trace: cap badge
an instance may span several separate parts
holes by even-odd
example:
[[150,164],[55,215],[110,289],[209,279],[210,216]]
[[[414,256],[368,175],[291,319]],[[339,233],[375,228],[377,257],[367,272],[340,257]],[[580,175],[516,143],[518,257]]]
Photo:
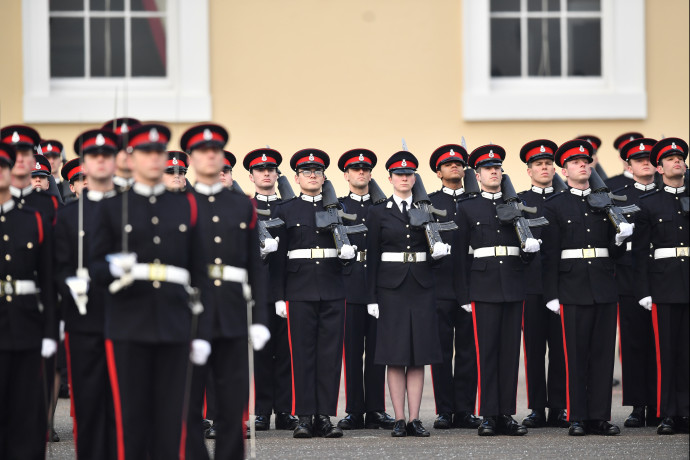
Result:
[[40,170],[41,168],[41,166],[39,162],[36,162],[35,166],[35,170]]
[[15,131],[12,136],[11,139],[12,142],[15,143],[19,141],[20,139],[17,131]]
[[178,165],[178,160],[177,158],[173,158],[172,160],[172,164],[174,165]]
[[583,146],[581,145],[580,144],[579,150],[580,152],[584,152],[585,150]]
[[541,144],[540,151],[542,153],[544,153],[546,150],[544,146],[542,145]]
[[48,144],[46,150],[49,152],[53,150],[53,148],[51,144]]
[[105,140],[102,134],[99,133],[97,136],[95,141],[96,145],[101,146],[105,144]]
[[403,167],[406,167],[407,165],[407,163],[405,159],[403,159],[401,163],[402,168]]
[[211,131],[207,128],[208,129],[204,129],[203,134],[203,139],[208,141],[212,139],[212,135]]
[[267,157],[265,153],[263,155],[262,153],[261,160],[262,161],[264,162],[267,161]]
[[149,132],[149,140],[154,142],[159,140],[159,134],[156,128],[152,128]]
[[455,156],[455,153],[453,149],[451,149],[449,153],[450,156]]
[[364,161],[364,157],[363,154],[360,153],[360,154],[358,158],[359,161]]
[[126,122],[123,122],[120,129],[121,133],[126,133],[130,130],[128,130],[128,126]]
[[494,154],[493,151],[490,151],[488,155],[489,158],[494,158]]
[[673,149],[677,149],[675,142],[672,142],[672,147]]
[[644,143],[640,143],[639,148],[640,151],[644,151],[645,149]]
[[310,153],[310,154],[308,158],[309,161],[314,161],[314,157],[313,153]]

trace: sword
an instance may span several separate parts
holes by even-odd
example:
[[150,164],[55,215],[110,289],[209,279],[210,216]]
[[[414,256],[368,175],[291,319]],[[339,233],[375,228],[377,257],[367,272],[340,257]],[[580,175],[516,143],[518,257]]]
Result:
[[249,332],[253,322],[252,311],[254,304],[251,291],[251,287],[248,282],[242,282],[243,294],[247,304],[247,320],[248,342],[248,358],[249,390],[248,413],[248,418],[250,433],[249,448],[249,458],[256,458],[255,414],[255,391],[252,382],[254,375],[254,354],[252,338]]
[[[73,294],[74,300],[80,315],[86,315],[87,312],[86,307],[88,300],[88,279],[89,281],[88,269],[84,267],[84,251],[83,247],[84,233],[84,188],[79,195],[78,200],[78,232],[77,236],[78,248],[78,260],[76,273],[75,277],[66,278],[66,283]],[[80,166],[83,166],[83,140],[80,135],[79,144],[79,152]]]

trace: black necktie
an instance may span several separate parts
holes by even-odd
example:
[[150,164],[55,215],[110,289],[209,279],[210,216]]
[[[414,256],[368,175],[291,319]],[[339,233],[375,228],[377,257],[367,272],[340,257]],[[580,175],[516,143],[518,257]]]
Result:
[[406,201],[402,201],[402,211],[403,215],[405,215],[407,210],[407,203]]

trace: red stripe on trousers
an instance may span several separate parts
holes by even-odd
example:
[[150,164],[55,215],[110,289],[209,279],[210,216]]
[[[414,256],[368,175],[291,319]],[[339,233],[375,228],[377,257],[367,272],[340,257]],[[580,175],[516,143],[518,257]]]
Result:
[[67,371],[68,375],[68,381],[70,389],[70,414],[73,418],[73,433],[75,449],[75,458],[78,458],[78,450],[77,446],[78,432],[78,427],[75,409],[74,406],[74,387],[72,381],[72,373],[71,354],[69,340],[69,333],[65,331],[65,337],[64,341],[66,354]]
[[476,407],[477,414],[480,414],[481,402],[481,383],[480,360],[480,354],[477,329],[476,314],[475,310],[476,306],[474,302],[471,302],[473,321],[475,344],[476,351],[477,369],[477,409]]
[[289,302],[286,301],[287,322],[288,328],[288,335],[290,352],[291,366],[292,391],[292,403],[291,414],[295,416],[295,391],[294,366],[293,350],[291,334],[290,321]]
[[116,429],[116,435],[118,456],[118,460],[125,460],[125,450],[123,428],[122,411],[119,384],[117,374],[113,345],[111,340],[107,339],[106,338],[105,343],[107,363],[111,386],[114,406]]
[[[346,357],[346,348],[345,343],[346,337],[347,319],[347,305],[345,301],[345,310],[343,332],[343,347],[342,345],[343,353],[342,352],[343,360],[343,380],[345,389],[346,411],[348,406],[347,403],[348,399],[347,384],[347,380]],[[337,405],[336,407],[336,414],[337,412]]]
[[530,408],[529,395],[528,372],[528,368],[527,353],[525,337],[524,331],[525,319],[525,303],[523,300],[522,324],[522,328],[523,332],[522,336],[523,346],[524,363],[525,371],[525,379],[527,399],[527,407]]
[[568,357],[566,341],[566,331],[564,323],[564,309],[562,304],[560,304],[560,313],[562,326],[563,344],[565,361],[566,379],[566,396],[567,416],[567,420],[570,421],[571,419],[570,398],[569,385],[569,374]]
[[662,376],[661,367],[660,344],[659,328],[658,323],[658,318],[657,305],[653,303],[652,306],[652,318],[655,341],[657,368],[657,417],[661,417],[661,413],[660,409],[661,405],[661,384]]
[[186,418],[182,420],[181,433],[179,451],[178,456],[179,460],[185,460],[186,456],[186,449],[187,427],[187,422]]

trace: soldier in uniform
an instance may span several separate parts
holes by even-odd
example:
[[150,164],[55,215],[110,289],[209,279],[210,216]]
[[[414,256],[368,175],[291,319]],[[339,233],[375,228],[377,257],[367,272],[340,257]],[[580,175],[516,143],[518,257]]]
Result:
[[663,179],[663,188],[645,194],[640,199],[641,210],[635,220],[636,227],[633,239],[634,286],[639,305],[651,311],[656,348],[657,374],[656,415],[662,419],[657,429],[658,434],[666,435],[678,432],[688,433],[689,399],[689,352],[690,348],[688,326],[689,305],[688,272],[690,253],[687,178],[684,184],[687,168],[684,162],[688,155],[688,144],[679,138],[665,138],[654,145],[649,159]]
[[236,159],[235,155],[228,151],[224,149],[224,163],[223,168],[220,174],[220,180],[223,185],[228,188],[232,187],[233,185],[232,171],[236,163]]
[[[55,229],[56,240],[60,242],[55,251],[55,274],[58,288],[62,295],[62,314],[65,324],[65,344],[74,420],[73,430],[77,457],[91,459],[115,459],[117,454],[115,420],[115,415],[106,359],[104,335],[104,312],[106,297],[105,287],[97,283],[88,284],[88,276],[77,271],[79,267],[79,202],[74,200],[63,207],[60,211]],[[89,260],[89,241],[93,238],[96,225],[96,210],[106,198],[114,197],[115,193],[112,177],[115,170],[115,156],[119,149],[117,135],[109,130],[101,129],[84,132],[75,142],[74,150],[83,158],[83,165],[78,157],[65,164],[62,173],[66,183],[71,182],[78,176],[83,176],[88,172],[89,182],[88,189],[84,189],[83,204],[83,247],[82,260],[84,264]],[[82,302],[86,286],[89,286],[86,304],[80,310],[76,302]]]
[[[389,390],[395,414],[395,421],[391,436],[396,437],[427,437],[431,434],[423,427],[419,415],[424,383],[424,366],[442,362],[435,303],[434,283],[429,255],[435,260],[448,255],[451,246],[437,241],[431,249],[427,243],[424,228],[411,227],[408,211],[413,205],[412,189],[416,179],[414,174],[419,163],[416,157],[408,151],[398,151],[385,162],[390,181],[393,186],[393,195],[386,201],[369,209],[366,219],[368,229],[367,244],[367,269],[368,313],[378,319],[375,364],[386,365]],[[406,425],[405,406],[407,396],[409,421]]]
[[[431,366],[432,378],[437,416],[433,426],[437,429],[447,429],[452,427],[467,428],[478,428],[480,421],[474,414],[476,403],[477,380],[476,353],[473,335],[472,315],[464,310],[460,309],[453,288],[452,271],[452,257],[445,257],[433,266],[436,296],[436,307],[443,358],[443,362]],[[468,156],[466,149],[460,145],[448,144],[438,148],[432,153],[429,165],[442,183],[442,188],[429,196],[434,207],[447,212],[446,218],[436,217],[437,221],[457,220],[457,207],[460,200],[464,198],[463,180]],[[452,241],[453,233],[445,232],[440,235],[448,242]],[[452,366],[455,355],[455,367]]]
[[40,191],[45,191],[49,190],[50,186],[48,179],[48,177],[52,174],[50,162],[41,154],[34,154],[34,166],[31,173],[31,181],[35,190]]
[[[366,233],[350,235],[350,240],[359,250],[352,264],[342,267],[346,291],[346,313],[343,363],[345,376],[346,402],[347,416],[338,422],[338,426],[345,430],[368,428],[392,428],[394,421],[385,411],[385,366],[375,364],[376,336],[377,320],[367,313],[367,307],[365,270],[367,265],[366,256]],[[365,149],[353,149],[344,153],[338,160],[338,168],[344,172],[345,179],[348,183],[350,193],[339,200],[345,212],[356,215],[357,219],[353,223],[366,223],[366,214],[372,204],[369,192],[369,183],[371,179],[371,172],[377,161],[376,155],[372,151]]]
[[131,185],[133,180],[132,175],[132,171],[128,163],[126,148],[130,130],[131,130],[142,123],[135,118],[121,117],[105,122],[100,129],[108,129],[116,133],[119,137],[120,149],[116,156],[116,170],[113,179],[116,188],[120,189]]
[[44,155],[50,162],[51,170],[63,202],[66,202],[75,196],[74,192],[71,190],[68,182],[63,180],[61,173],[63,166],[67,163],[63,161],[64,152],[62,143],[56,140],[42,140],[40,142],[38,151]]
[[549,225],[542,230],[543,252],[542,266],[544,297],[547,307],[561,317],[566,368],[566,403],[571,436],[582,436],[588,433],[603,435],[615,435],[620,433],[619,427],[610,423],[613,372],[616,329],[616,304],[618,297],[614,276],[614,260],[625,252],[625,241],[632,233],[632,224],[621,223],[618,234],[605,214],[592,208],[587,198],[591,191],[589,183],[592,146],[588,141],[577,139],[561,144],[555,155],[555,160],[567,179],[569,190],[556,194],[546,201],[544,209]]
[[63,183],[68,184],[71,193],[73,198],[78,198],[86,185],[86,176],[83,171],[80,158],[76,158],[67,162],[62,168],[61,174],[63,179]]
[[[631,247],[632,243],[627,241],[625,254],[616,260],[615,273],[619,296],[618,308],[620,333],[620,353],[623,388],[623,406],[633,406],[632,414],[623,422],[625,427],[645,427],[646,417],[648,426],[658,426],[656,414],[656,361],[654,352],[655,348],[651,314],[639,305],[635,293]],[[627,133],[631,135],[620,149],[620,155],[632,172],[634,181],[620,189],[612,191],[617,195],[627,196],[626,205],[640,205],[640,197],[655,189],[654,176],[655,170],[650,161],[650,153],[657,140],[631,136],[639,133]],[[630,223],[634,223],[636,214],[626,214],[626,218]]]
[[[212,323],[214,303],[208,298],[207,260],[204,254],[204,236],[199,228],[197,200],[191,192],[167,192],[161,178],[168,159],[166,148],[170,135],[169,128],[158,124],[145,124],[130,130],[127,139],[128,162],[132,170],[135,181],[130,189],[104,201],[97,211],[90,249],[89,273],[93,282],[110,291],[106,297],[105,312],[106,353],[115,409],[118,457],[143,458],[149,455],[159,458],[175,458],[185,447],[185,425],[182,414],[187,370],[189,359],[198,366],[204,364],[211,350]],[[198,318],[198,334],[194,334],[189,292],[192,287],[200,289],[204,311]],[[123,200],[127,200],[127,221],[123,223]]]
[[514,229],[503,225],[497,217],[496,206],[505,203],[501,192],[502,174],[502,162],[505,157],[505,150],[497,145],[490,144],[476,148],[469,157],[469,165],[476,169],[476,178],[482,189],[482,193],[461,202],[458,211],[458,229],[456,233],[457,244],[453,253],[455,258],[455,288],[459,303],[467,312],[472,312],[478,372],[478,414],[484,417],[478,429],[479,436],[491,436],[498,434],[521,436],[527,433],[527,429],[512,418],[516,411],[516,402],[522,311],[525,294],[525,264],[532,260],[539,249],[539,242],[533,238],[528,238],[523,247]]
[[[621,155],[621,160],[624,166],[624,171],[620,174],[611,177],[606,180],[606,184],[610,190],[617,190],[627,186],[632,186],[635,181],[633,172],[631,171],[629,162]],[[645,136],[638,132],[626,132],[615,139],[613,143],[614,148],[620,153],[626,144],[637,139],[641,139]]]
[[168,160],[163,178],[163,182],[168,189],[173,190],[179,190],[186,187],[186,178],[185,176],[187,172],[189,164],[189,158],[186,153],[177,151],[168,151]]
[[[263,349],[255,352],[254,359],[255,413],[255,430],[260,431],[269,430],[271,413],[275,412],[275,428],[281,430],[294,430],[297,424],[297,417],[290,414],[292,399],[291,369],[290,352],[287,330],[287,320],[271,313],[268,322],[271,338]],[[282,157],[278,151],[268,148],[261,148],[248,152],[243,161],[243,165],[248,172],[250,180],[255,186],[254,198],[257,209],[271,212],[281,201],[276,192],[276,182],[278,178],[278,167],[282,161]],[[265,275],[269,277],[269,265],[272,259],[271,253],[278,249],[278,241],[267,237],[261,252],[265,262],[263,268]],[[264,220],[270,216],[259,215],[257,219]],[[273,309],[272,303],[269,308]]]
[[355,258],[355,247],[344,244],[339,254],[330,230],[316,228],[315,213],[324,210],[321,191],[330,159],[326,153],[317,149],[304,149],[295,153],[289,163],[296,174],[295,179],[301,190],[300,196],[276,206],[273,216],[282,219],[286,224],[275,232],[280,241],[275,257],[275,270],[271,277],[276,313],[288,319],[288,331],[291,355],[293,392],[292,413],[300,418],[293,434],[294,438],[309,438],[313,436],[336,438],[343,436],[343,431],[331,423],[330,416],[336,415],[340,377],[345,315],[345,291],[341,270],[341,261]]
[[[546,308],[543,296],[541,264],[541,253],[526,268],[526,279],[531,280],[525,287],[525,299],[523,313],[523,339],[528,408],[533,410],[521,423],[528,428],[537,428],[547,426],[568,427],[566,409],[566,388],[562,333],[560,319]],[[520,193],[520,198],[526,205],[537,208],[537,216],[542,216],[545,201],[554,194],[552,183],[555,173],[554,162],[554,154],[558,146],[550,140],[540,139],[526,143],[520,151],[520,159],[527,164],[527,172],[531,181],[531,188]],[[547,344],[548,346],[548,379],[545,373],[545,361]],[[540,237],[541,228],[537,227],[531,230],[536,239]],[[546,418],[546,407],[550,417]]]
[[0,458],[45,459],[47,397],[45,390],[48,367],[44,360],[52,356],[57,349],[52,272],[52,229],[39,212],[18,205],[10,193],[11,170],[15,162],[15,148],[4,141],[0,146],[0,250],[2,254],[0,261],[0,411],[4,420],[0,425]]

